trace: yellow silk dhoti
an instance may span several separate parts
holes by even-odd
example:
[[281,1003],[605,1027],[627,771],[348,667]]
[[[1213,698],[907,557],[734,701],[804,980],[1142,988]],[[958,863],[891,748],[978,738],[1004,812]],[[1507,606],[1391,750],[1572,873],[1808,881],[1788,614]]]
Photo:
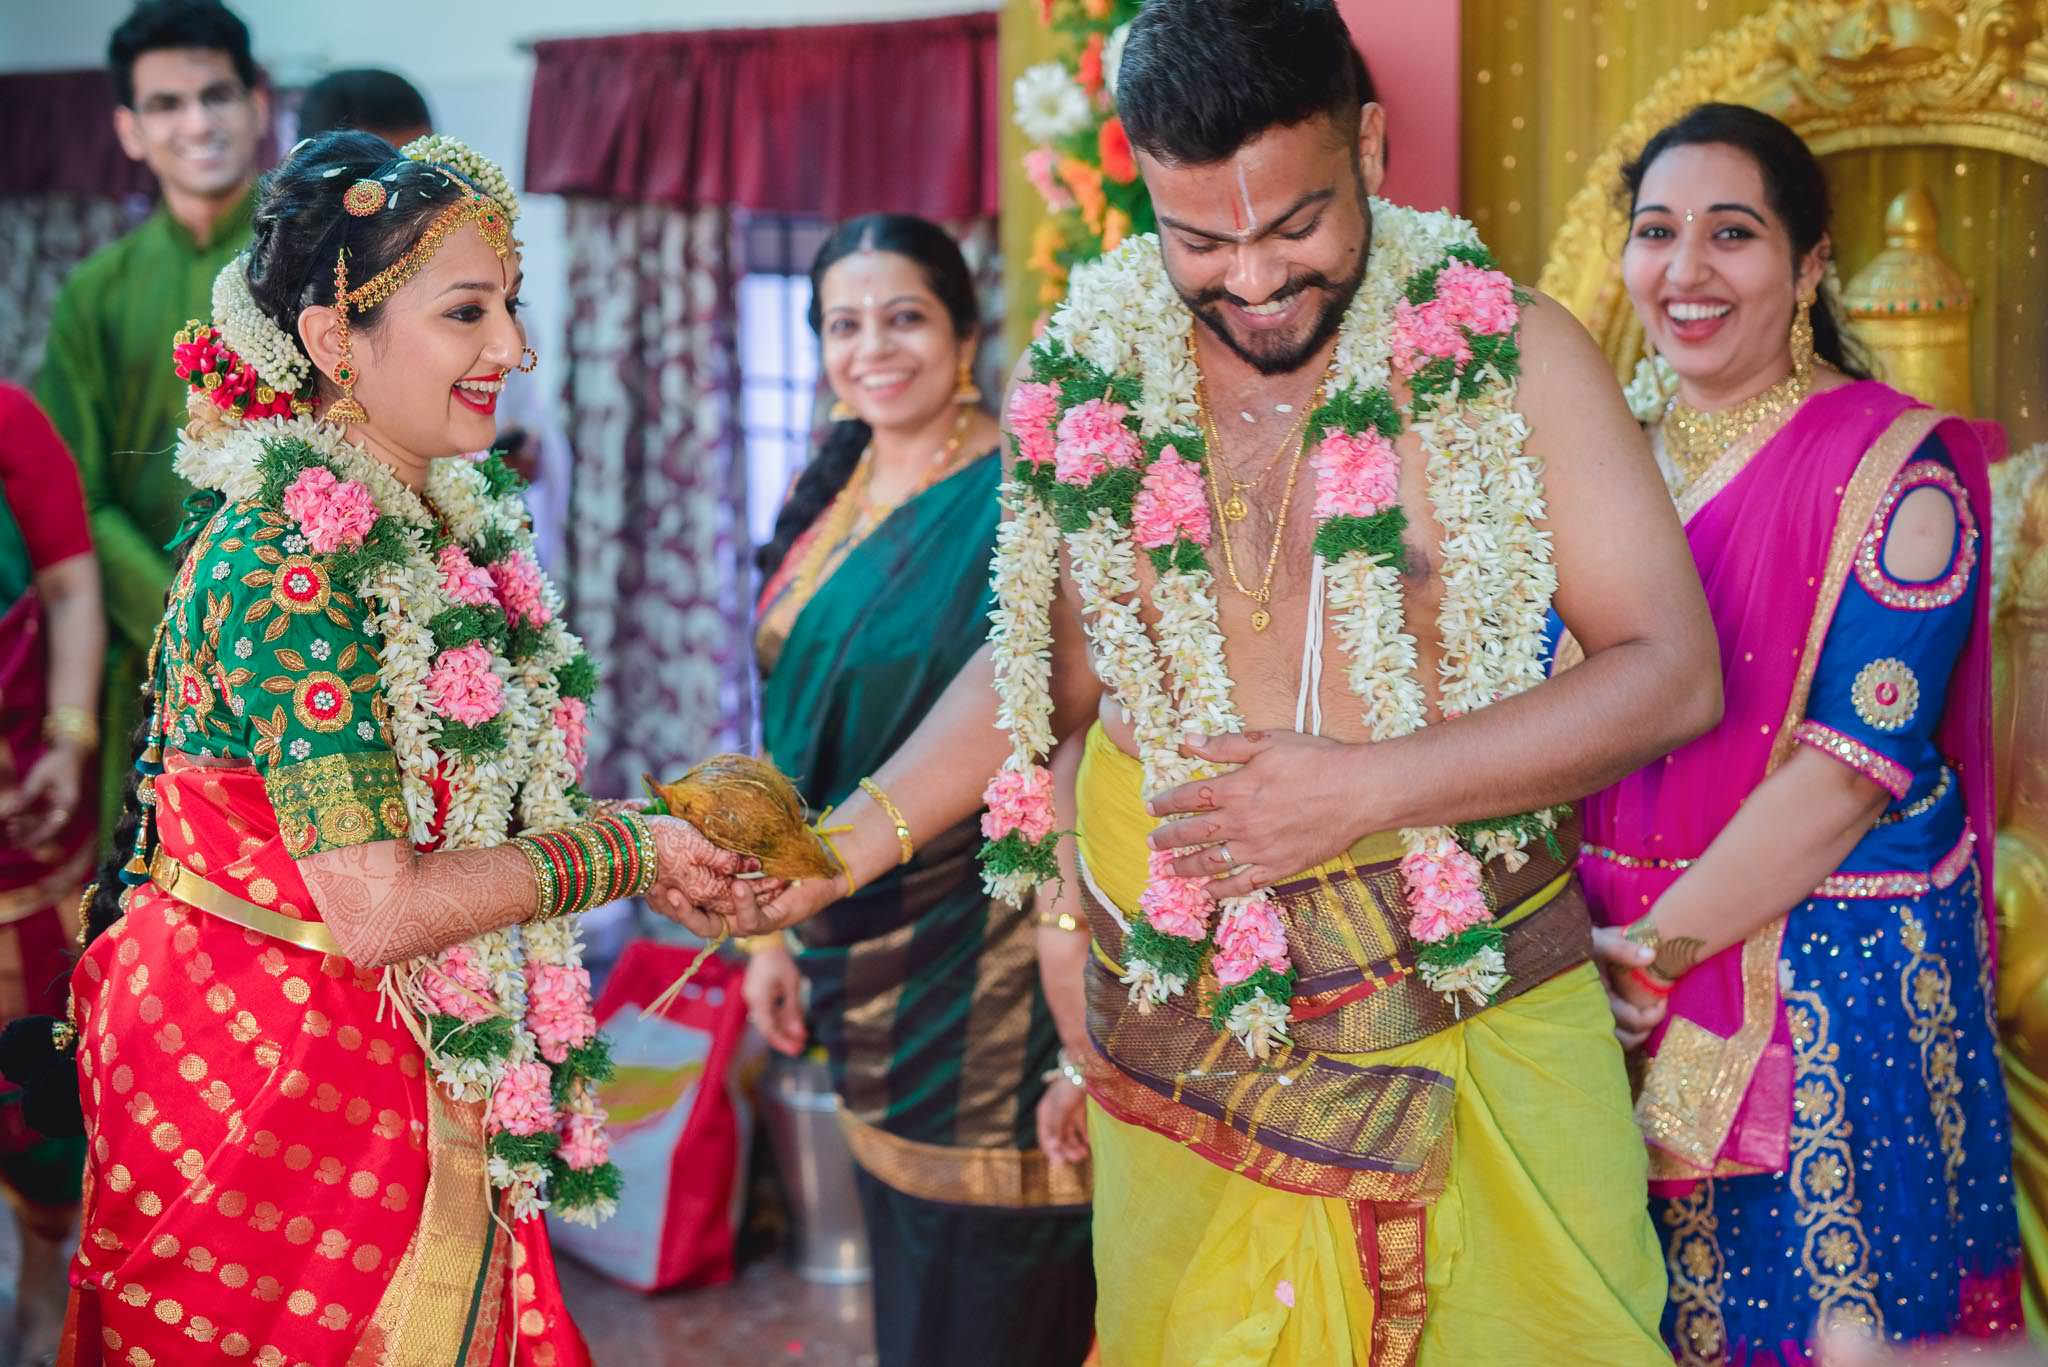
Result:
[[[1646,1210],[1646,1162],[1612,1021],[1594,966],[1585,962],[1510,1000],[1393,1050],[1341,1056],[1347,1064],[1424,1068],[1452,1080],[1450,1163],[1440,1192],[1424,1206],[1387,1206],[1266,1186],[1159,1132],[1091,1106],[1099,1337],[1103,1367],[1315,1367],[1350,1362],[1380,1367],[1530,1363],[1667,1364],[1658,1329],[1666,1291],[1663,1255]],[[1079,844],[1096,891],[1131,917],[1145,879],[1145,837],[1156,823],[1143,811],[1140,768],[1095,728],[1079,781]]]

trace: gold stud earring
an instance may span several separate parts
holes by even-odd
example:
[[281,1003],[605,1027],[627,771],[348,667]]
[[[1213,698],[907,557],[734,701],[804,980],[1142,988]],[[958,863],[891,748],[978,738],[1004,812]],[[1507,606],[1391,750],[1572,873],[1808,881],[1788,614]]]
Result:
[[349,304],[346,253],[345,248],[338,254],[335,272],[335,305],[338,317],[338,342],[339,360],[333,377],[342,394],[341,398],[329,405],[324,416],[326,421],[339,425],[367,423],[369,416],[361,403],[354,398],[353,391],[358,375],[352,359],[352,341],[348,322]]
[[537,353],[531,346],[522,346],[522,362],[515,368],[522,373],[532,373],[537,367],[540,360]]
[[973,359],[970,354],[961,359],[953,402],[958,405],[971,405],[980,403],[984,395],[974,380],[972,371]]

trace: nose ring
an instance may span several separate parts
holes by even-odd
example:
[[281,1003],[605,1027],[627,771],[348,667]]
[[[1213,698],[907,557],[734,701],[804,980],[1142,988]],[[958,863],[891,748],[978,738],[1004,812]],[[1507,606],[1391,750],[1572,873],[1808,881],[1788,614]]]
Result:
[[531,373],[537,368],[539,361],[538,353],[529,346],[522,346],[522,361],[516,368],[522,373]]

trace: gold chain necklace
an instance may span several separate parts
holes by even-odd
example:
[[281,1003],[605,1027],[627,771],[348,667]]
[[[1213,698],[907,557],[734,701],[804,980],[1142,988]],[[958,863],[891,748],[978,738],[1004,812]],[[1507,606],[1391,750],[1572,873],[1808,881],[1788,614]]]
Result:
[[[1250,620],[1255,631],[1262,632],[1271,624],[1272,617],[1268,607],[1279,552],[1284,542],[1289,515],[1300,469],[1307,452],[1306,444],[1296,437],[1293,457],[1261,581],[1256,589],[1248,588],[1240,577],[1229,527],[1225,525],[1218,528],[1228,577],[1237,591],[1257,604]],[[1205,384],[1198,378],[1196,386],[1197,405],[1211,452],[1220,452],[1220,437],[1207,401]],[[1230,517],[1218,476],[1221,457],[1204,461],[1212,503],[1222,518],[1232,521],[1241,519]],[[1241,495],[1233,493],[1232,498],[1241,501]],[[1317,405],[1321,402],[1319,385]]]
[[868,496],[872,481],[874,449],[872,443],[864,450],[851,477],[825,513],[798,573],[793,593],[795,603],[806,604],[820,585],[826,567],[836,550],[848,541],[866,535],[906,502],[930,487],[953,466],[963,444],[973,410],[964,406],[945,444],[935,456],[918,486],[895,503],[879,508],[871,503]]
[[1737,440],[1759,424],[1798,406],[1812,390],[1812,367],[1797,367],[1782,380],[1751,398],[1726,410],[1709,412],[1692,407],[1674,396],[1661,423],[1664,446],[1684,484],[1689,486],[1707,472]]
[[[1218,444],[1212,442],[1211,449],[1216,452],[1215,463],[1230,486],[1230,493],[1221,504],[1219,510],[1226,521],[1239,522],[1248,516],[1250,509],[1244,495],[1262,484],[1267,476],[1291,450],[1299,450],[1302,434],[1308,415],[1305,409],[1292,423],[1273,454],[1250,480],[1241,480],[1229,465]],[[1212,416],[1209,423],[1212,438],[1218,436]]]

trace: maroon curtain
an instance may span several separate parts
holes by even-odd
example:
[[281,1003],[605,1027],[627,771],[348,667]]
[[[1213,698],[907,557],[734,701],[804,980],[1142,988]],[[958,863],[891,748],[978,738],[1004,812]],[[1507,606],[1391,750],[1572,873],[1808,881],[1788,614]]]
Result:
[[114,198],[135,194],[155,197],[156,183],[146,167],[125,157],[111,125],[115,101],[111,78],[103,68],[81,70],[0,74],[0,196],[56,193]]
[[662,204],[686,210],[711,207],[839,218],[877,210],[908,212],[939,220],[973,219],[997,214],[999,118],[996,14],[973,14],[911,22],[636,35],[539,43],[527,144],[526,191]]

